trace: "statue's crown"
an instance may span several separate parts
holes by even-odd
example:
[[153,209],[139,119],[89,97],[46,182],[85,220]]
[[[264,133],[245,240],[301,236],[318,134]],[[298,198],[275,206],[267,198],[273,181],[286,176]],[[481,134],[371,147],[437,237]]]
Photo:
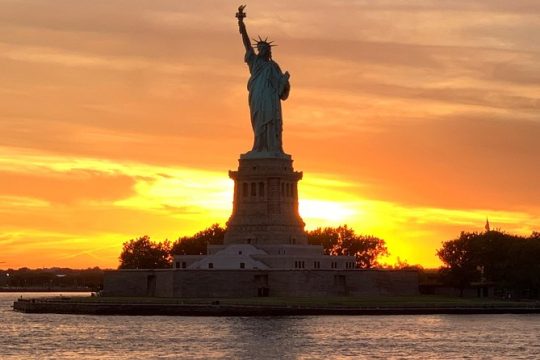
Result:
[[278,45],[273,45],[273,41],[268,41],[268,40],[267,36],[264,40],[259,36],[257,37],[260,39],[251,39],[255,42],[251,45],[254,47],[264,46],[273,47]]

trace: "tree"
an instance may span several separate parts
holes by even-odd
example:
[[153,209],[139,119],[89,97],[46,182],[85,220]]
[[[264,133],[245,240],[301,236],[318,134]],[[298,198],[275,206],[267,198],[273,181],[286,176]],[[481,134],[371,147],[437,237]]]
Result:
[[444,264],[440,271],[441,274],[447,283],[459,287],[460,291],[460,296],[463,296],[463,291],[465,287],[469,285],[471,281],[480,279],[478,256],[474,252],[474,248],[473,243],[478,234],[474,233],[468,233],[462,232],[459,238],[451,241],[444,242],[442,248],[437,251],[438,256]]
[[533,233],[530,237],[515,239],[508,253],[508,268],[506,269],[505,286],[518,291],[517,296],[523,296],[531,298],[538,298],[540,294],[540,233]]
[[206,229],[201,231],[190,237],[181,237],[172,244],[171,251],[171,255],[203,255],[207,254],[207,244],[215,245],[219,245],[223,244],[226,230],[218,224],[214,224]]
[[307,231],[308,241],[309,244],[318,245],[322,245],[324,250],[325,254],[337,256],[355,256],[356,260],[356,266],[359,268],[367,269],[379,266],[378,261],[379,257],[388,255],[388,250],[384,241],[376,237],[360,235],[355,234],[354,230],[345,225],[334,228],[329,227],[323,228],[318,228],[312,231]]
[[123,243],[123,248],[119,258],[120,260],[120,269],[148,269],[169,268],[172,266],[171,251],[171,243],[167,240],[161,243],[151,241],[149,236],[145,235],[137,239],[131,239],[130,241]]
[[326,255],[333,255],[335,256],[340,255],[340,244],[343,240],[343,238],[354,236],[354,231],[346,226],[346,225],[335,228],[329,227],[322,228],[318,228],[314,230],[306,232],[309,245],[322,245]]
[[505,292],[512,291],[516,296],[537,297],[540,289],[540,237],[537,232],[528,237],[509,234],[499,231],[488,231],[481,233],[470,233],[462,232],[459,238],[444,242],[442,248],[436,252],[445,265],[440,270],[444,281],[460,288],[462,294],[464,288],[474,281],[487,281],[495,283],[497,287]]
[[398,256],[394,264],[386,264],[382,267],[385,269],[394,270],[415,270],[419,272],[420,272],[424,271],[424,267],[419,264],[409,264],[406,259],[403,260]]

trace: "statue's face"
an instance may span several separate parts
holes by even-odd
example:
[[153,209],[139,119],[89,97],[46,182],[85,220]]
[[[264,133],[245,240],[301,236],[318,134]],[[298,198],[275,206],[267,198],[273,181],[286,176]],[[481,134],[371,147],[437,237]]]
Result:
[[265,59],[269,59],[271,56],[271,50],[270,46],[266,45],[257,45],[258,55],[264,58]]

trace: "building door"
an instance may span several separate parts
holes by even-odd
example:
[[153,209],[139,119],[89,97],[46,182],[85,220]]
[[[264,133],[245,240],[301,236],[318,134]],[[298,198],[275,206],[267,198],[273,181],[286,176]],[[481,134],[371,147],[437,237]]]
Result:
[[268,284],[268,275],[255,275],[255,282],[257,289],[257,296],[260,297],[268,297],[270,292]]
[[155,296],[156,284],[156,276],[154,275],[148,275],[147,278],[147,296],[153,297]]
[[337,296],[338,295],[345,295],[347,294],[346,281],[346,277],[343,275],[334,275],[334,290]]

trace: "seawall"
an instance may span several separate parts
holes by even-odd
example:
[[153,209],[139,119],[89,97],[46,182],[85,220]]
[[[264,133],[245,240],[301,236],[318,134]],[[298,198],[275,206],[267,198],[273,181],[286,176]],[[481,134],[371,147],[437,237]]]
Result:
[[466,306],[451,306],[412,304],[407,306],[391,305],[352,306],[345,307],[338,305],[271,305],[221,304],[217,300],[210,304],[184,304],[179,299],[177,303],[164,303],[160,300],[140,302],[128,299],[114,302],[82,301],[75,298],[58,298],[56,299],[18,299],[13,306],[14,310],[25,313],[85,314],[94,315],[166,315],[189,316],[287,316],[310,315],[417,315],[440,314],[536,314],[540,313],[540,303],[509,304]]

